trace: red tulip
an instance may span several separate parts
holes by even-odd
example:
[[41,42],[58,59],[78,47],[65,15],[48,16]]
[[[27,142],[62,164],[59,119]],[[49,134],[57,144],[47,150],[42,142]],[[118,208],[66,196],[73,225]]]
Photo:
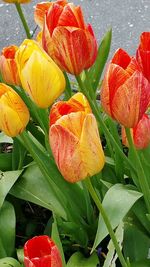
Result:
[[[133,129],[131,129],[132,138],[136,148],[139,149],[143,149],[147,147],[150,143],[150,117],[149,119],[148,115],[144,114],[142,118],[138,123]],[[124,127],[122,129],[122,141],[125,146],[129,147],[129,146],[126,135]]]
[[150,83],[150,32],[143,32],[140,37],[140,44],[137,50],[136,55],[137,60],[139,64],[144,75],[148,80]]
[[38,236],[34,237],[26,242],[24,246],[24,263],[25,267],[62,267],[62,262],[60,254],[58,249],[52,240],[48,236],[44,235],[42,236]]
[[143,75],[140,69],[136,60],[134,57],[130,57],[124,50],[120,49],[116,51],[116,52],[113,58],[109,64],[107,70],[105,74],[101,92],[101,102],[104,109],[107,114],[120,123],[124,126],[131,128],[135,127],[147,109],[150,101],[150,85],[147,79]]
[[[94,62],[96,58],[97,52],[97,43],[91,26],[86,24],[85,24],[82,12],[80,6],[75,6],[71,3],[67,3],[67,1],[57,1],[52,3],[47,12],[45,12],[45,19],[42,37],[43,39],[43,46],[45,50],[53,59],[60,67],[63,70],[76,75],[80,74],[84,69],[88,69]],[[41,12],[42,16],[38,16],[36,10],[36,21],[42,21],[43,11]]]

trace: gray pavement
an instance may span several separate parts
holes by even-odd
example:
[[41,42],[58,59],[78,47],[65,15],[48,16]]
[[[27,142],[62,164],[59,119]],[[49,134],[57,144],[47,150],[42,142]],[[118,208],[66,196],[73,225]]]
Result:
[[[113,35],[111,51],[110,56],[119,47],[124,48],[128,53],[133,54],[135,53],[135,50],[138,43],[140,33],[144,31],[150,31],[150,0],[72,0],[69,2],[74,2],[74,4],[78,4],[82,6],[87,22],[91,23],[93,27],[97,37],[99,42],[104,34],[111,26],[113,30]],[[25,34],[23,30],[15,9],[15,6],[12,4],[7,4],[0,0],[0,50],[5,46],[13,44],[19,45],[24,38],[25,38]],[[33,30],[35,27],[33,16],[33,6],[37,3],[42,1],[33,0],[30,4],[22,5],[27,20],[31,30]]]

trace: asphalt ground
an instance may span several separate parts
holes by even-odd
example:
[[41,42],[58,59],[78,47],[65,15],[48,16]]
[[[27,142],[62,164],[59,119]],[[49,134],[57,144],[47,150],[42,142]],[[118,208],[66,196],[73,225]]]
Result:
[[[92,24],[96,35],[99,42],[106,31],[112,26],[113,34],[112,43],[110,55],[111,56],[117,48],[121,47],[129,53],[133,55],[134,54],[139,41],[139,37],[142,31],[150,31],[150,0],[73,0],[74,4],[82,6],[86,20],[87,22]],[[11,4],[7,4],[0,0],[0,50],[4,47],[13,44],[19,45],[25,37],[25,34],[16,11],[15,5]],[[22,5],[23,9],[31,31],[33,31],[36,26],[34,22],[33,13],[33,7],[37,3],[42,1],[33,0],[30,4],[26,4]]]

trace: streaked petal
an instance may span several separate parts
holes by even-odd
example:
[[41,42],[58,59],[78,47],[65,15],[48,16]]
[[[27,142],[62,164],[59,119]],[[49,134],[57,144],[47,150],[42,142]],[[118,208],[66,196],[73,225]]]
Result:
[[104,153],[102,147],[100,140],[97,124],[96,120],[93,114],[87,114],[84,121],[83,125],[82,132],[80,140],[80,150],[82,161],[87,173],[87,176],[92,176],[97,173],[101,171],[104,165],[105,161]]

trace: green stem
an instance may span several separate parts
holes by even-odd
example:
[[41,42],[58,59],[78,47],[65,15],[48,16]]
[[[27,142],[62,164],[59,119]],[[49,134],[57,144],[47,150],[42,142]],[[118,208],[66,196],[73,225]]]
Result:
[[128,140],[129,146],[132,152],[132,154],[134,158],[136,165],[136,170],[140,186],[144,197],[148,212],[150,213],[150,194],[149,185],[146,178],[141,162],[136,149],[133,143],[133,138],[132,140],[131,132],[129,128],[125,128],[126,132],[126,135]]
[[103,207],[101,202],[98,197],[92,185],[90,178],[87,178],[85,181],[86,186],[89,191],[90,194],[96,205],[102,216],[109,233],[109,234],[111,238],[115,248],[118,255],[118,257],[122,265],[122,267],[126,267],[128,266],[125,260],[121,251],[117,240],[114,232],[111,225],[106,213]]
[[114,138],[109,131],[107,127],[103,121],[101,117],[99,107],[97,106],[97,102],[92,99],[91,98],[86,90],[85,86],[80,77],[81,76],[76,76],[76,78],[82,92],[84,93],[88,100],[95,116],[105,135],[106,136],[110,139],[112,143],[115,147],[116,150],[119,154],[125,161],[128,165],[133,171],[134,172],[136,172],[136,170],[132,163],[131,162],[126,156],[121,149]]
[[18,13],[23,25],[24,29],[26,33],[26,35],[28,39],[31,39],[31,36],[30,31],[25,18],[20,4],[19,3],[15,3],[16,8]]

